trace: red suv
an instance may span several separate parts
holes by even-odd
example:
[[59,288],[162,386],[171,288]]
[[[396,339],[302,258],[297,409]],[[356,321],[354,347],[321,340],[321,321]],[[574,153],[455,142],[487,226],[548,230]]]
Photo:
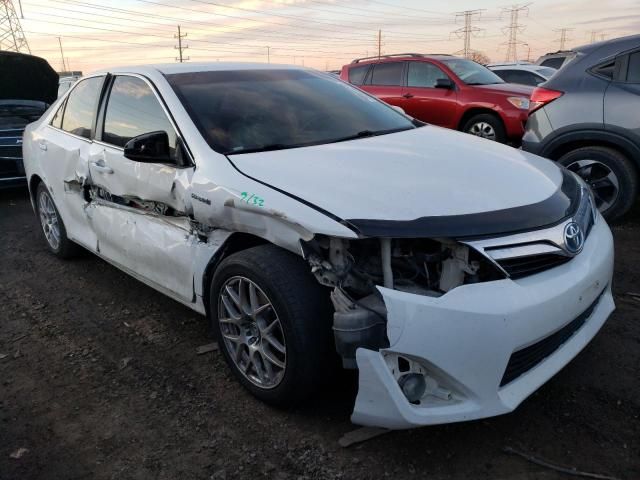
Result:
[[485,67],[471,60],[448,55],[396,54],[354,60],[351,64],[343,66],[340,77],[392,105],[401,107],[407,114],[421,121],[465,132],[504,143],[520,144],[528,114],[529,100],[533,87],[505,83],[502,79]]

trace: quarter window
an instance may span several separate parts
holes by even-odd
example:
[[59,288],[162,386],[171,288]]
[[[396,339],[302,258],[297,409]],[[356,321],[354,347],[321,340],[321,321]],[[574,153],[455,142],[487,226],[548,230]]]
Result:
[[390,62],[386,63],[381,63],[374,66],[372,75],[371,83],[372,85],[387,86],[402,86],[403,82],[402,81],[403,63],[399,62]]
[[62,121],[66,100],[61,103],[61,104],[55,114],[51,122],[51,125],[57,128],[62,128]]
[[640,83],[640,52],[636,52],[629,55],[628,67],[627,76],[627,82],[632,83]]
[[421,62],[410,62],[408,66],[408,86],[413,87],[424,87],[435,88],[438,79],[448,79],[449,77],[439,68],[431,63]]
[[95,117],[99,98],[103,83],[104,77],[94,77],[80,81],[69,95],[66,104],[62,121],[62,129],[70,133],[87,138],[91,138],[93,122]]
[[143,134],[159,131],[167,132],[169,139],[169,144],[173,158],[175,159],[176,139],[176,134],[157,98],[147,83],[140,78],[127,76],[117,76],[113,83],[107,104],[102,141],[122,147],[131,139]]
[[364,82],[366,74],[369,68],[369,65],[365,65],[363,66],[353,67],[349,69],[348,75],[349,77],[349,82],[355,85],[362,85]]

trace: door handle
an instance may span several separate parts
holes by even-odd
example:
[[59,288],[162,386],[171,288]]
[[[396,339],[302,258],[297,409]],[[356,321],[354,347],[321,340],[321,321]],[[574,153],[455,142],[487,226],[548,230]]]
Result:
[[104,163],[101,159],[100,161],[96,161],[92,162],[93,167],[94,166],[95,170],[101,173],[112,174],[114,173],[113,169],[110,167],[104,164]]
[[39,148],[44,151],[47,151],[47,145],[45,141],[40,141],[39,144]]
[[403,95],[402,96],[407,99],[415,97],[414,96],[414,95],[410,93],[406,93]]

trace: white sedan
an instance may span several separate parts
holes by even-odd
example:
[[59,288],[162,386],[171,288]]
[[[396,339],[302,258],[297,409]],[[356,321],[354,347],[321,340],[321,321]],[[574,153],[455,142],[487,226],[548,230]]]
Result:
[[223,355],[239,381],[254,395],[274,405],[290,405],[314,394],[328,379],[338,354],[345,368],[359,369],[359,388],[352,419],[357,424],[404,428],[482,418],[511,411],[562,368],[594,337],[614,308],[611,291],[613,239],[582,179],[548,160],[489,141],[417,122],[333,76],[294,66],[214,63],[126,67],[95,73],[79,80],[39,121],[28,126],[24,140],[24,160],[32,199],[51,253],[69,258],[79,245],[208,318],[217,333]]
[[549,80],[557,71],[555,68],[547,67],[524,62],[514,62],[510,63],[493,63],[486,66],[501,78],[508,83],[520,84],[532,86],[537,86]]

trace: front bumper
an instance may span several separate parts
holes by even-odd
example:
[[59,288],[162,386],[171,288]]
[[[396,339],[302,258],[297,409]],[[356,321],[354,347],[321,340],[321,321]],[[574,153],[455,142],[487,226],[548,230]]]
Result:
[[[353,423],[397,429],[478,419],[510,412],[561,369],[589,343],[615,308],[611,291],[611,281],[613,269],[613,239],[607,224],[600,218],[592,230],[581,253],[567,263],[547,271],[514,281],[509,279],[461,286],[436,299],[379,287],[388,311],[388,332],[390,347],[379,352],[360,348],[356,355],[359,372],[359,389],[352,418]],[[415,406],[407,401],[385,360],[385,356],[399,354],[420,363],[429,374],[453,394],[449,400],[427,397]],[[513,353],[548,338],[586,312],[586,320],[566,341],[532,368],[501,387],[506,368]]]

